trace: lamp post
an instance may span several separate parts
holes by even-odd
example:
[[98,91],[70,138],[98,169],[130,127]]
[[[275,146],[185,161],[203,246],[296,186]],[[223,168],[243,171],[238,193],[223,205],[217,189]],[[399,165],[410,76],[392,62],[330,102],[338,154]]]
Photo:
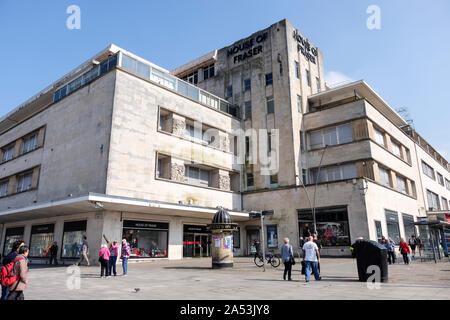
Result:
[[266,210],[262,211],[251,211],[249,215],[250,218],[256,218],[260,217],[261,221],[261,235],[262,251],[263,269],[264,273],[266,271],[265,262],[265,246],[264,227],[264,219],[266,215],[272,215],[274,214],[274,210]]
[[313,221],[314,233],[317,234],[316,222],[315,207],[316,197],[316,193],[317,185],[319,180],[321,167],[323,158],[328,145],[325,145],[325,147],[323,151],[319,165],[318,172],[316,179],[314,191],[313,203],[313,207],[312,211]]

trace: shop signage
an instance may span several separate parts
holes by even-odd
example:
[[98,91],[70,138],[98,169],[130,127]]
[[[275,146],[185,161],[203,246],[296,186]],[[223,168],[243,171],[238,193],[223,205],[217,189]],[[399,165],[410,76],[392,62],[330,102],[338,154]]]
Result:
[[184,227],[183,228],[185,233],[209,233],[207,226],[191,225],[184,225]]
[[232,224],[222,223],[216,223],[208,226],[210,230],[237,230],[238,228],[239,227],[235,224],[231,223]]
[[297,31],[298,30],[294,30],[293,35],[294,39],[296,39],[298,43],[297,47],[298,51],[302,53],[305,57],[308,60],[315,64],[316,64],[316,57],[318,56],[318,52],[317,48],[312,47],[308,40],[302,37]]
[[[262,43],[268,38],[268,33],[264,32],[252,38],[243,41],[239,43],[229,47],[227,51],[227,57],[236,54],[233,58],[233,63],[241,62],[249,58],[257,55],[261,53],[263,48]],[[243,51],[243,53],[239,53]]]
[[6,231],[6,236],[23,235],[24,233],[24,227],[17,227],[15,228],[8,228]]
[[123,228],[130,229],[139,229],[160,230],[168,230],[169,228],[169,224],[167,223],[154,222],[138,221],[124,220],[123,223]]
[[75,221],[65,222],[64,225],[64,232],[77,231],[86,231],[87,221],[85,220],[83,221]]
[[31,233],[33,234],[48,233],[53,233],[54,229],[54,224],[49,224],[45,225],[41,225],[33,226],[32,227]]

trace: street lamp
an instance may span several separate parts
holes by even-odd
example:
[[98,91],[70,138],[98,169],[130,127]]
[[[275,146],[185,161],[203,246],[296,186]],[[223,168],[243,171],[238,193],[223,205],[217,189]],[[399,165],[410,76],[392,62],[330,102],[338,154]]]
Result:
[[265,247],[264,228],[264,220],[265,216],[274,214],[274,210],[266,210],[262,211],[251,211],[249,214],[250,219],[259,218],[261,219],[261,238],[262,248],[263,254],[262,252],[263,268],[264,273],[266,271],[265,264]]

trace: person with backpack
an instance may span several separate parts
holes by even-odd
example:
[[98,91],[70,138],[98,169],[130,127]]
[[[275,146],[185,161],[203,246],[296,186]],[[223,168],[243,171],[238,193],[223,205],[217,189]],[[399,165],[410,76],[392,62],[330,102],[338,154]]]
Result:
[[127,238],[123,238],[122,241],[122,246],[121,255],[123,270],[123,276],[127,276],[128,264],[128,260],[131,254],[131,249],[129,244],[126,239]]
[[28,260],[29,248],[25,245],[20,247],[18,254],[15,260],[2,268],[2,274],[4,273],[5,268],[8,269],[8,275],[7,280],[2,276],[2,285],[5,279],[5,284],[7,284],[9,292],[7,300],[24,300],[24,292],[27,286],[28,266]]
[[102,278],[106,277],[106,278],[110,277],[108,272],[109,270],[109,266],[108,268],[109,263],[110,253],[109,248],[108,250],[107,245],[103,244],[101,247],[99,254],[99,261],[101,265],[101,274],[100,278]]
[[390,264],[395,264],[396,259],[395,250],[395,245],[389,240],[391,239],[386,239],[385,242],[384,246],[385,246],[387,250],[387,256],[389,265]]
[[80,259],[74,264],[77,266],[84,260],[86,261],[87,266],[91,266],[90,265],[88,257],[89,249],[88,245],[87,238],[86,236],[83,236],[82,250]]
[[293,249],[292,245],[289,244],[289,239],[285,237],[284,242],[284,243],[281,249],[281,252],[282,260],[285,266],[283,277],[284,280],[286,280],[286,275],[288,275],[288,281],[292,281],[291,277],[292,265],[295,264]]
[[411,250],[407,242],[402,238],[401,237],[399,247],[400,253],[401,253],[403,257],[404,263],[408,265],[409,263],[409,256],[408,256],[411,251]]
[[[6,266],[7,265],[15,260],[18,254],[19,249],[26,244],[23,242],[25,241],[19,240],[13,243],[11,252],[6,256],[4,258],[2,262],[2,266]],[[9,292],[8,291],[8,286],[2,284],[2,291],[1,300],[6,300]]]
[[418,242],[414,234],[412,235],[411,236],[411,237],[408,242],[412,252],[412,257],[415,258],[415,253],[416,247],[418,244]]

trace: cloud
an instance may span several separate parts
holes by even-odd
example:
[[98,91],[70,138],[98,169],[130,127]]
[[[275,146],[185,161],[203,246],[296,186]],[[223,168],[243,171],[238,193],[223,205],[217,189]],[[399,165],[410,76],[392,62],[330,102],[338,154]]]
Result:
[[347,83],[357,81],[350,77],[340,72],[336,71],[330,71],[325,74],[325,80],[328,86],[333,87]]

